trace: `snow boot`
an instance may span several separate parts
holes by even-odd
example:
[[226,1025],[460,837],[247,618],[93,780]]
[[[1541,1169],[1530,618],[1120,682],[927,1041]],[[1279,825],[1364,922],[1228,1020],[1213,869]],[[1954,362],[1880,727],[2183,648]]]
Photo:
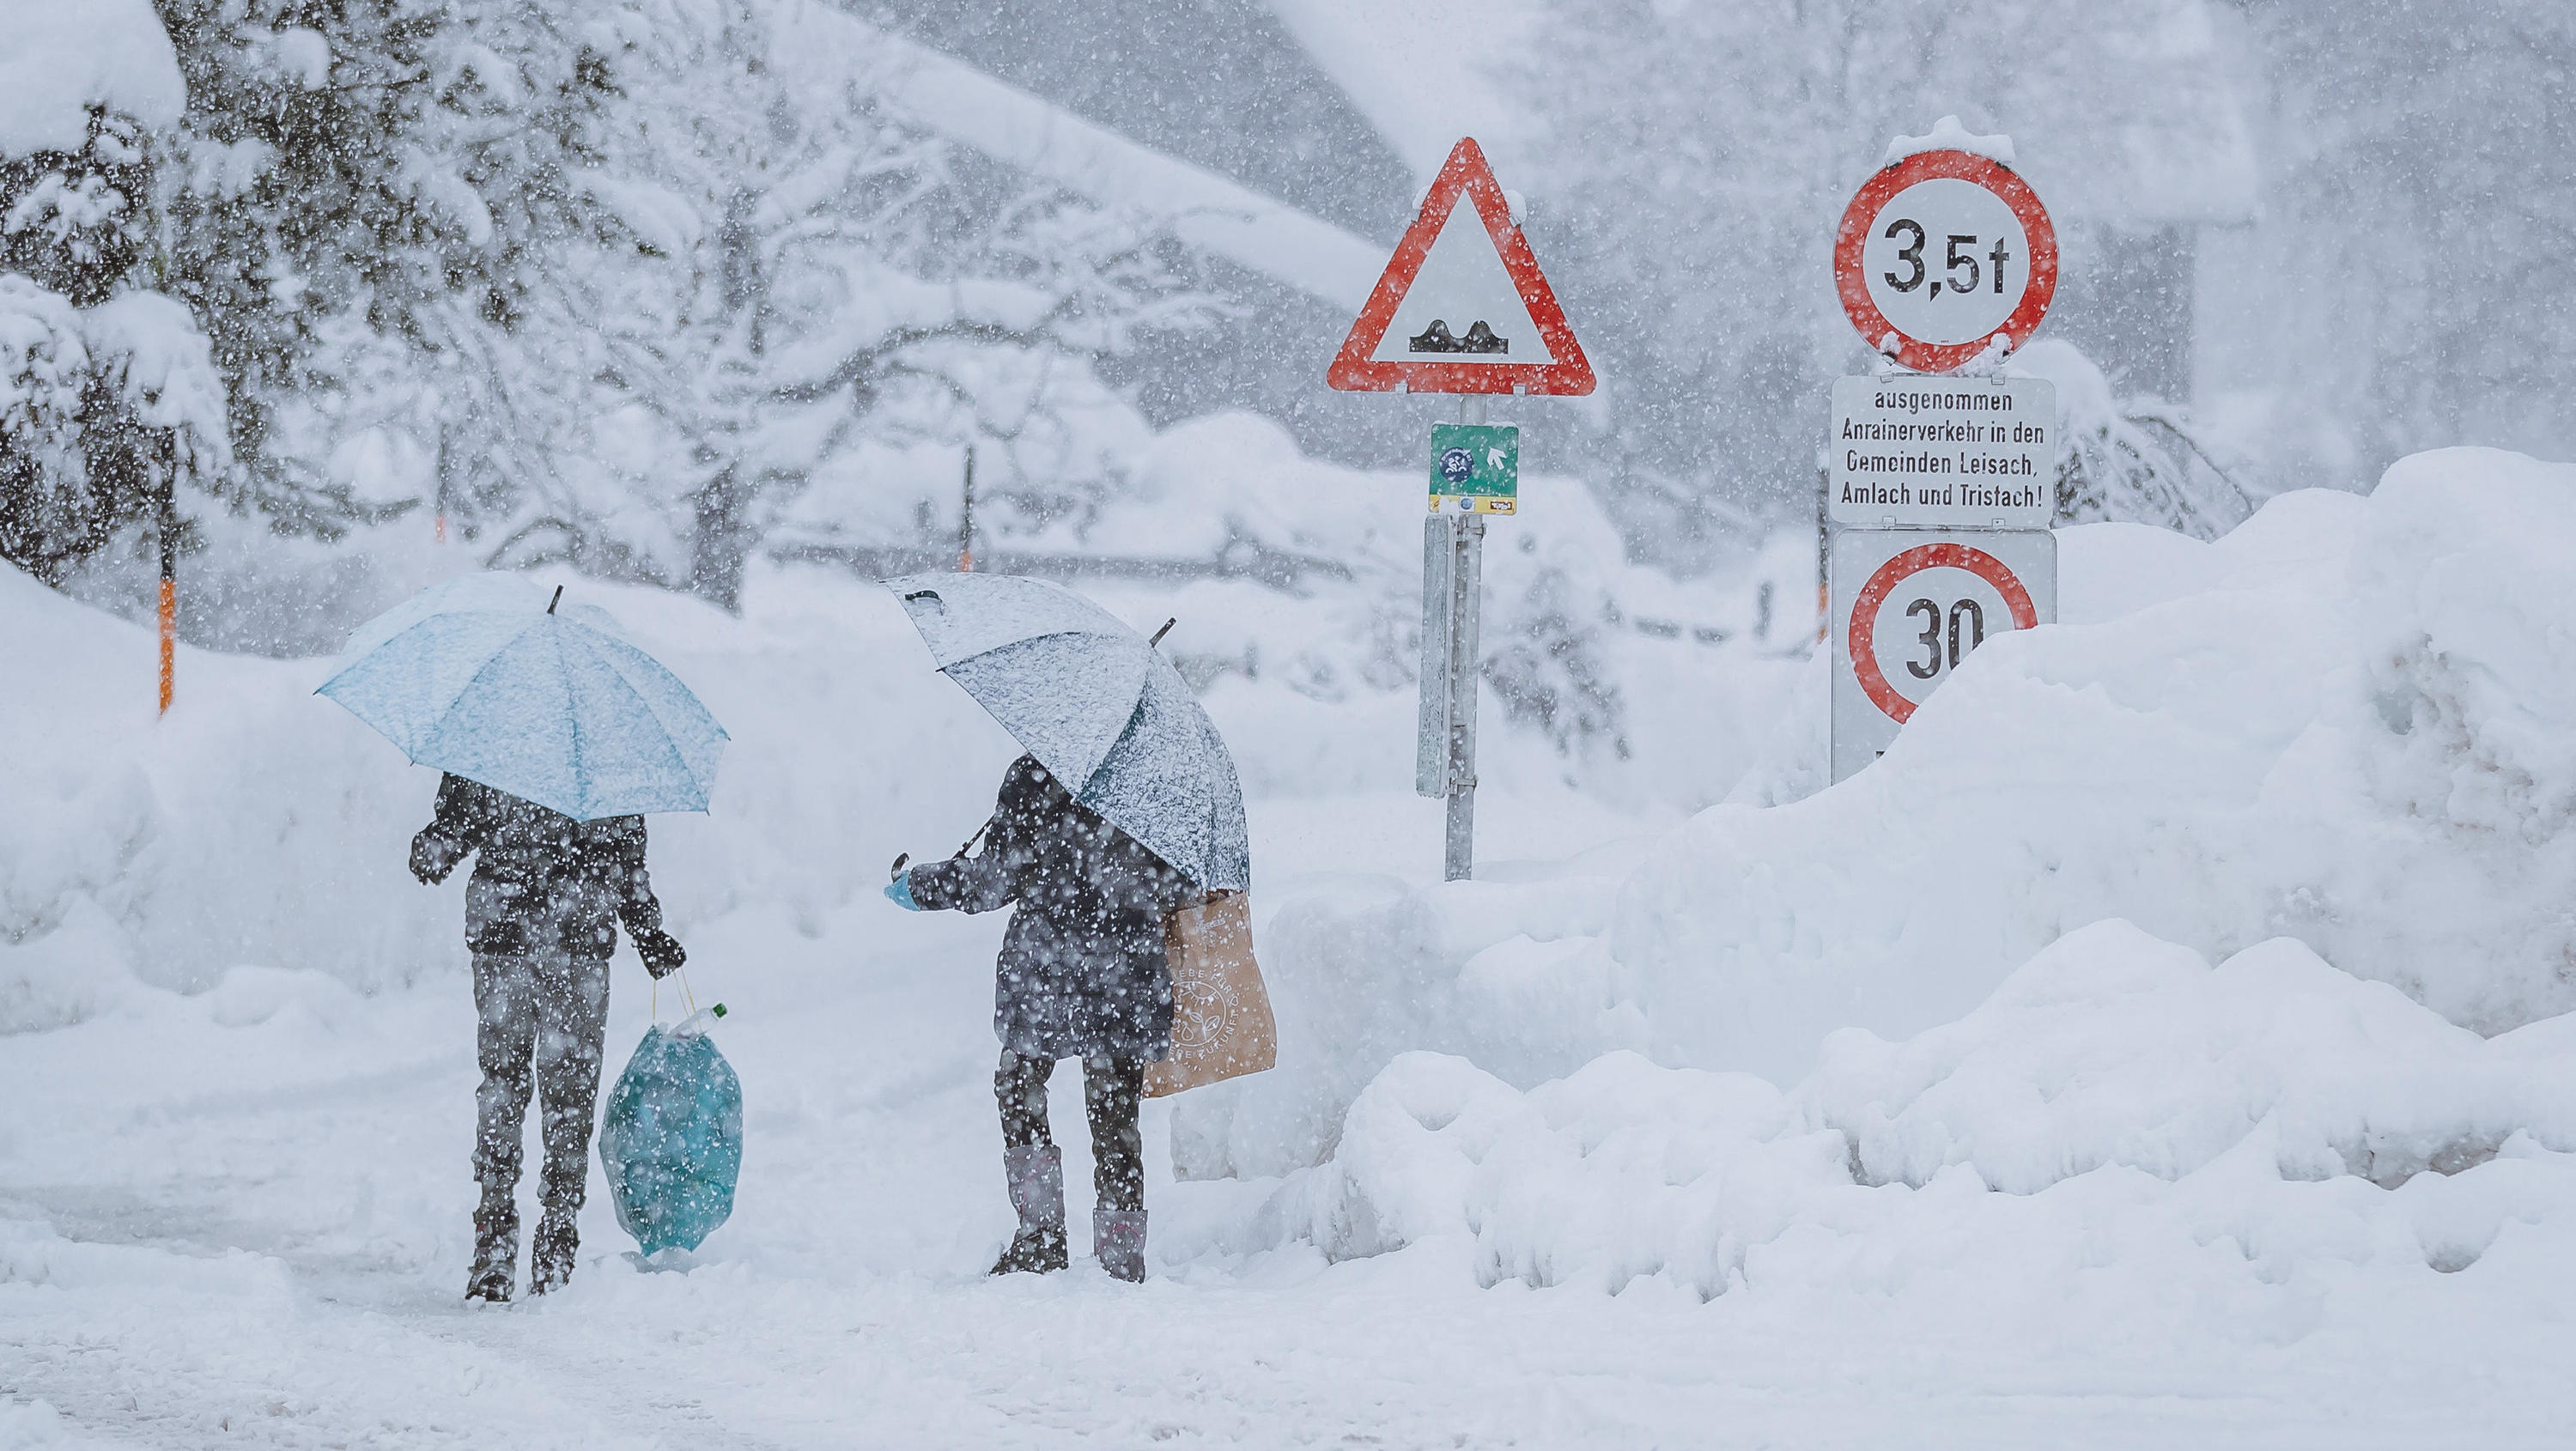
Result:
[[1103,1269],[1115,1278],[1132,1283],[1141,1283],[1145,1277],[1144,1251],[1147,1211],[1099,1209],[1095,1211],[1095,1254]]
[[571,1216],[548,1212],[542,1217],[532,1240],[530,1294],[542,1295],[564,1286],[573,1271],[578,1244],[577,1226]]
[[1006,1148],[1004,1158],[1010,1198],[1020,1220],[1012,1241],[988,1273],[995,1275],[1024,1271],[1043,1273],[1063,1270],[1069,1265],[1060,1149],[1051,1144]]
[[512,1297],[518,1234],[517,1206],[505,1199],[497,1205],[487,1202],[474,1216],[475,1250],[466,1293],[466,1299],[506,1304]]

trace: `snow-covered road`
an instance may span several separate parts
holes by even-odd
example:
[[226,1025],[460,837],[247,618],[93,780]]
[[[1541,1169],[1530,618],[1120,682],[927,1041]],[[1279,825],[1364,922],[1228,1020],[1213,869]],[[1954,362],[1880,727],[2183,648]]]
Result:
[[[720,1037],[747,1083],[749,1151],[738,1212],[684,1275],[633,1269],[595,1179],[581,1271],[565,1294],[494,1310],[460,1303],[470,1201],[471,1009],[459,978],[362,999],[319,975],[240,970],[210,995],[168,996],[64,1030],[9,1039],[0,1067],[0,1445],[151,1447],[991,1447],[1184,1445],[1446,1447],[2339,1447],[2557,1444],[2569,1382],[2563,1340],[2480,1336],[2472,1308],[2497,1303],[2505,1256],[2425,1281],[2366,1325],[2302,1320],[2295,1293],[2273,1306],[2280,1322],[2206,1342],[2191,1288],[2144,1320],[2048,1305],[1742,1287],[1712,1300],[1651,1277],[1612,1297],[1583,1286],[1484,1288],[1451,1242],[1333,1265],[1305,1245],[1246,1257],[1192,1251],[1253,1211],[1269,1185],[1170,1182],[1161,1103],[1148,1108],[1158,1266],[1144,1287],[1118,1285],[1086,1262],[1055,1278],[980,1276],[1006,1229],[989,1095],[989,921],[905,918],[862,902],[810,937],[735,918],[699,935],[697,986],[736,1005]],[[1054,1108],[1078,1211],[1088,1171],[1075,1071],[1065,1070]],[[610,1038],[617,1059],[647,1019],[646,980],[623,959]]]

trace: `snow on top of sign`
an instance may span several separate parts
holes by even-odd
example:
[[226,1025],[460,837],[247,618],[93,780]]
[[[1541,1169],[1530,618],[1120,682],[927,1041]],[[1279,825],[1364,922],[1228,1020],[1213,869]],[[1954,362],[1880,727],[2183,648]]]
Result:
[[1945,115],[1936,122],[1928,134],[1920,137],[1899,135],[1891,141],[1882,160],[1883,167],[1927,151],[1955,149],[1986,157],[2006,166],[2015,165],[2014,147],[2009,135],[1980,136],[1969,132],[1956,115]]
[[0,158],[42,151],[77,151],[87,142],[89,109],[94,105],[131,116],[149,128],[177,122],[184,109],[186,93],[172,44],[148,0],[52,0],[48,3],[0,4]]

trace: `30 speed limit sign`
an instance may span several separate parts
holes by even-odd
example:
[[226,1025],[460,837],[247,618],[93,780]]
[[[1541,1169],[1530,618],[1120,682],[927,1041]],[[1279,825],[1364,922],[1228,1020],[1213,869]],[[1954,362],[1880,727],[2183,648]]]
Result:
[[2056,540],[2048,531],[1842,530],[1834,536],[1831,555],[1832,777],[1838,781],[1876,760],[1919,706],[1984,642],[2006,632],[2055,621]]
[[2000,338],[2009,350],[2025,345],[2051,305],[2058,277],[2057,241],[2048,215],[2028,185],[2008,165],[1970,151],[1945,148],[1916,152],[1884,167],[1864,184],[1848,206],[1835,237],[1836,289],[1852,323],[1870,345],[1915,372],[1944,372],[1976,358]]

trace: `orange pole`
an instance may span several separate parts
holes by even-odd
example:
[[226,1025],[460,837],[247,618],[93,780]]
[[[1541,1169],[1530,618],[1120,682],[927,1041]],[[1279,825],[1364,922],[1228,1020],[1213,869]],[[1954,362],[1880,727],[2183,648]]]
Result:
[[434,522],[434,543],[443,544],[447,541],[448,526],[446,513],[442,510],[435,515]]
[[175,671],[175,581],[165,576],[160,582],[158,613],[159,639],[159,711],[165,715],[172,706],[174,695]]
[[178,549],[175,497],[175,462],[170,455],[165,437],[159,471],[161,486],[156,527],[159,560],[158,643],[159,659],[159,712],[165,716],[173,704],[175,676],[175,568]]

